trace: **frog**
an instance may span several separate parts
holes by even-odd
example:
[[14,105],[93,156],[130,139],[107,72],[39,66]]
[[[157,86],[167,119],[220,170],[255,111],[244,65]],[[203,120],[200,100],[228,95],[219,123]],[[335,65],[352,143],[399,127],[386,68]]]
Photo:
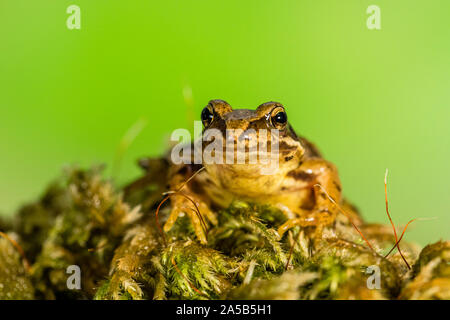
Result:
[[[168,159],[168,189],[172,192],[170,213],[163,226],[164,232],[169,232],[173,227],[180,216],[187,215],[191,222],[197,239],[203,244],[207,243],[206,225],[217,225],[217,209],[226,208],[234,201],[238,200],[272,206],[282,211],[288,220],[277,229],[280,238],[291,228],[298,226],[312,230],[314,239],[320,237],[324,228],[333,225],[339,212],[339,204],[343,204],[342,187],[337,168],[334,164],[324,158],[316,146],[304,137],[297,135],[288,119],[286,109],[281,103],[272,101],[261,104],[255,109],[234,109],[223,99],[210,100],[200,113],[203,126],[201,145],[205,151],[213,141],[205,136],[214,129],[218,134],[214,137],[225,143],[244,142],[247,152],[251,143],[260,132],[277,132],[277,135],[267,134],[268,145],[278,147],[276,158],[276,167],[263,161],[250,163],[249,152],[244,156],[245,162],[226,161],[226,151],[215,150],[214,159],[224,161],[206,161],[203,155],[201,163],[189,162],[180,164]],[[226,133],[230,131],[243,133],[229,137]],[[273,171],[269,174],[262,174],[270,165]],[[190,143],[190,148],[195,149],[195,141]],[[252,136],[246,136],[246,132],[251,132]],[[236,152],[234,160],[240,155]],[[140,166],[146,167],[143,161]]]

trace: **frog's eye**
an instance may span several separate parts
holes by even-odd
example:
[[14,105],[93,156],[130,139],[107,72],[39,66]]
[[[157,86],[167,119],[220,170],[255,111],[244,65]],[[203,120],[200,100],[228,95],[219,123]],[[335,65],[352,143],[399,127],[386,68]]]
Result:
[[212,123],[214,116],[211,106],[208,105],[208,106],[203,109],[201,113],[201,119],[203,123],[204,126],[206,127]]
[[283,128],[287,123],[287,115],[283,108],[278,108],[272,113],[271,122],[272,120],[272,125],[277,128]]

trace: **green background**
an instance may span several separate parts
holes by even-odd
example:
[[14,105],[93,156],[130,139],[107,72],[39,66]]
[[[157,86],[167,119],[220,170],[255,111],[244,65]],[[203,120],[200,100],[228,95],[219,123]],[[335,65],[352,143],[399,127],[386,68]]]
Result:
[[[423,243],[449,237],[450,213],[449,188],[450,128],[450,1],[353,0],[307,1],[142,1],[87,0],[59,1],[0,0],[0,212],[11,215],[20,205],[37,197],[47,183],[60,174],[63,164],[77,163],[84,166],[104,162],[108,164],[107,176],[111,176],[111,166],[119,143],[127,130],[140,119],[146,119],[148,124],[126,151],[117,179],[121,184],[140,174],[134,162],[139,156],[160,154],[167,148],[168,136],[175,128],[192,128],[192,121],[211,98],[222,98],[235,107],[251,108],[270,100],[282,102],[295,129],[318,145],[326,157],[338,165],[346,196],[358,205],[369,222],[387,222],[384,206],[384,172],[389,167],[389,195],[391,212],[396,223],[403,226],[410,218],[433,217],[437,219],[415,222],[405,238]],[[67,8],[72,3],[81,7],[81,30],[69,30],[66,26]],[[374,3],[381,8],[381,30],[368,30],[366,8]],[[187,103],[182,92],[192,88],[193,103]]]

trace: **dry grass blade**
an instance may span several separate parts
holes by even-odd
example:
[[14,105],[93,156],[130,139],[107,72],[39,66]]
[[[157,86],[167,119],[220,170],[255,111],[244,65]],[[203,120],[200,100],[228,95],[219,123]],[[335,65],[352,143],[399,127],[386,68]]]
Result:
[[[392,251],[396,246],[398,250],[398,251],[406,265],[407,265],[408,269],[412,269],[411,268],[409,264],[403,254],[400,248],[399,244],[401,240],[402,239],[398,240],[396,229],[390,214],[389,211],[388,203],[387,188],[387,183],[388,169],[386,169],[385,176],[384,184],[385,186],[385,196],[386,212],[392,227],[394,233],[395,241],[396,242],[394,246],[391,250],[386,256],[387,257]],[[405,232],[406,231],[406,227],[404,231]],[[402,235],[403,238],[403,234]]]
[[112,178],[115,179],[119,176],[122,160],[124,155],[126,151],[132,143],[138,136],[147,125],[147,120],[144,118],[140,118],[129,128],[120,141],[118,146],[116,152],[115,156],[113,160],[112,171]]
[[290,248],[288,257],[287,262],[285,267],[285,271],[287,271],[289,266],[290,261],[293,253],[293,249],[294,249],[296,243],[298,242],[300,235],[301,232],[299,231],[294,241],[293,242],[293,243]]
[[413,219],[408,222],[403,230],[403,231],[400,237],[396,242],[392,248],[390,250],[385,256],[385,258],[387,258],[393,250],[397,247],[398,247],[398,245],[401,241],[404,235],[406,230],[410,223],[412,223],[412,222],[417,220],[417,218],[415,219]]

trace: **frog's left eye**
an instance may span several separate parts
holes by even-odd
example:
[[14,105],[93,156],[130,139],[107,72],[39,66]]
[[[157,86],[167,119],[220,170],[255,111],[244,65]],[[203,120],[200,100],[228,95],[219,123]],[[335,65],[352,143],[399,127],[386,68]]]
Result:
[[274,127],[279,128],[283,128],[287,123],[287,115],[283,108],[278,108],[280,109],[274,110],[274,112],[272,114],[271,120]]
[[206,127],[211,124],[212,120],[213,122],[214,115],[211,107],[209,105],[202,110],[201,117],[201,119],[203,123],[204,126]]

